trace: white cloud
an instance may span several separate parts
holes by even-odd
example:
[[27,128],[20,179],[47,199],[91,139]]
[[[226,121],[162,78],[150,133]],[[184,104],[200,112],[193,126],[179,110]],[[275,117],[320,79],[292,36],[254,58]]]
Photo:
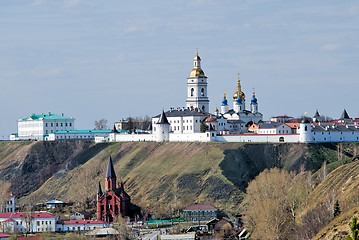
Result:
[[340,44],[338,43],[329,43],[325,45],[320,48],[326,51],[333,51],[339,48],[340,46]]
[[246,29],[251,27],[251,24],[247,23],[245,24],[243,24],[243,28],[245,28]]

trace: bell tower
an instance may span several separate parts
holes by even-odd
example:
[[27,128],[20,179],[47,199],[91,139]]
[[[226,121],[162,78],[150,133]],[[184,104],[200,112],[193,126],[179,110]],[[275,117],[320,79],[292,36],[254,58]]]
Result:
[[198,108],[203,111],[205,112],[209,112],[209,100],[207,96],[207,78],[204,73],[201,67],[201,59],[198,54],[197,50],[195,58],[193,59],[194,63],[194,67],[191,72],[189,77],[187,79],[187,92],[186,107],[191,109]]

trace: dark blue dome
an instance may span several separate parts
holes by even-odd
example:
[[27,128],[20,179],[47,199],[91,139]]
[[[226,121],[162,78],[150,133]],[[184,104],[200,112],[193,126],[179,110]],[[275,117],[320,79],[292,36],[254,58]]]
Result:
[[257,104],[257,99],[256,98],[252,98],[251,100],[251,104]]
[[238,105],[242,104],[242,99],[241,98],[237,98],[236,103]]
[[224,106],[228,105],[227,99],[223,99],[222,102],[222,106]]

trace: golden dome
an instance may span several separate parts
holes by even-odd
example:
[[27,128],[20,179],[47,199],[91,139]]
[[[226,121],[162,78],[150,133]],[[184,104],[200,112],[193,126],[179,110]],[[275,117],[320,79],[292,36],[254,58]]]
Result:
[[200,68],[194,68],[191,72],[189,77],[187,78],[207,78],[204,73],[202,69]]
[[240,78],[239,80],[238,78],[237,87],[237,91],[234,93],[233,98],[234,100],[238,98],[241,98],[244,102],[245,98],[245,95],[241,90]]

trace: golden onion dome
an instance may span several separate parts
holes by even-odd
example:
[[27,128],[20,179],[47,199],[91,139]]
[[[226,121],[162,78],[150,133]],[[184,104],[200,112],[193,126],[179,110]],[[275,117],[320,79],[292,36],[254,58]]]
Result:
[[241,88],[240,79],[238,79],[237,87],[237,91],[234,93],[233,98],[235,101],[237,98],[241,98],[244,102],[245,98],[245,94],[241,91]]
[[191,72],[189,77],[187,78],[207,78],[204,73],[204,71],[200,68],[194,68]]

